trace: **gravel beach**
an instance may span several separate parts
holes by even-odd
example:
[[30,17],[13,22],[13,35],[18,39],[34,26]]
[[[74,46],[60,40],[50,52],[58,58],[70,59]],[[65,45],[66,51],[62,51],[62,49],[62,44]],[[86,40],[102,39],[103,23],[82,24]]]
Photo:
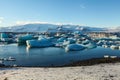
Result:
[[84,66],[68,67],[61,67],[53,68],[49,68],[33,67],[35,68],[29,67],[23,67],[7,68],[0,68],[0,80],[120,80],[120,63],[104,63],[106,64],[101,64],[89,66]]

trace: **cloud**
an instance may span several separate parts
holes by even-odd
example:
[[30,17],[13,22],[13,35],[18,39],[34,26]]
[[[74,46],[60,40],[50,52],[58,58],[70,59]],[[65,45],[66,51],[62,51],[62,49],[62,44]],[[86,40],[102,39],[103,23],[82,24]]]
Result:
[[47,22],[35,21],[16,21],[16,25],[20,25],[31,24],[53,24],[58,25],[69,24],[73,24],[71,23],[62,23],[56,22],[58,23],[51,22]]
[[81,8],[83,9],[86,8],[84,4],[81,4],[80,7]]
[[45,22],[35,21],[16,21],[17,26],[18,25],[31,24],[47,24],[49,22]]

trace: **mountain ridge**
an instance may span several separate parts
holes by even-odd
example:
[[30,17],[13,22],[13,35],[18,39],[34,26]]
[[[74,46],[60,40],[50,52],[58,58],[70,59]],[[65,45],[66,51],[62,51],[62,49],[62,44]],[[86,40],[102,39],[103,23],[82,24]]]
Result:
[[43,23],[45,24],[41,23],[43,24],[38,23],[34,24],[36,23],[33,24],[28,24],[18,25],[7,27],[2,27],[0,28],[0,32],[45,32],[49,29],[57,29],[58,27],[62,27],[67,29],[75,31],[75,30],[88,31],[93,32],[91,31],[95,32],[96,30],[96,32],[101,31],[111,31],[109,30],[119,31],[117,30],[119,29],[120,32],[119,26],[118,29],[116,27],[116,29],[112,29],[104,28],[96,27],[82,26],[78,25],[66,24],[61,25],[63,24],[60,25],[59,23],[59,25],[57,24]]

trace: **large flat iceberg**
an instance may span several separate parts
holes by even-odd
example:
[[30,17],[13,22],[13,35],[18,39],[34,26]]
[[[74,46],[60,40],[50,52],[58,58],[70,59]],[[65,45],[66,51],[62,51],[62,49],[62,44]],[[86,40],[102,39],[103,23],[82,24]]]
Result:
[[49,40],[45,38],[41,38],[43,39],[35,40],[27,40],[26,42],[28,47],[42,47],[40,48],[45,47],[50,47],[55,45]]

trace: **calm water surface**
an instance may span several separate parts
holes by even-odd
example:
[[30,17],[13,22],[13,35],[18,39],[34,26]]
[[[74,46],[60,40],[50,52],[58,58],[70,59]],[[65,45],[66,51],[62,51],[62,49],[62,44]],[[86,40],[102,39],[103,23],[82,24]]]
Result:
[[89,49],[80,51],[78,51],[64,52],[66,51],[62,48],[57,48],[53,47],[45,48],[33,48],[29,49],[25,47],[27,46],[17,46],[17,44],[11,44],[7,45],[0,45],[0,58],[7,58],[11,56],[12,57],[16,58],[16,61],[5,61],[4,63],[7,65],[13,65],[15,64],[19,66],[43,66],[58,65],[62,65],[67,64],[73,61],[83,60],[87,59],[96,58],[100,58],[104,56],[105,55],[111,55],[120,56],[120,50],[113,50],[109,48],[105,48],[99,47],[93,49]]

